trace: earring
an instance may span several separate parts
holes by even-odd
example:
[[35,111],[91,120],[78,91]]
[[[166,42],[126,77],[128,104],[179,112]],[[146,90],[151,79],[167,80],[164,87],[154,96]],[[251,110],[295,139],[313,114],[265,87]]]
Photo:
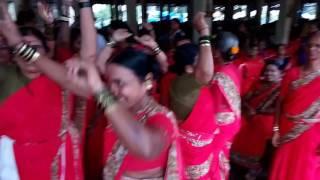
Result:
[[153,87],[152,81],[150,80],[149,80],[145,82],[146,84],[146,88],[147,90],[151,90]]

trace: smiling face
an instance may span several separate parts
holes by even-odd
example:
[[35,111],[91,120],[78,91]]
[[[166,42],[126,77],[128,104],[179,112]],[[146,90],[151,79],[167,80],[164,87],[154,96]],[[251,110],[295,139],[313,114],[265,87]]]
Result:
[[281,72],[277,66],[273,64],[270,64],[266,66],[264,74],[266,78],[267,81],[272,82],[279,82],[281,79]]
[[147,88],[144,82],[143,82],[137,77],[133,71],[123,66],[113,63],[112,63],[107,66],[104,76],[104,80],[105,79],[111,91],[118,99],[122,104],[126,105],[126,107],[130,109],[134,109],[142,100],[147,94]]
[[[35,65],[31,64],[27,64],[25,61],[17,59],[17,61],[16,61],[20,68],[23,74],[30,79],[32,79],[36,78],[41,74],[40,71]],[[32,35],[28,35],[23,37],[23,41],[31,46],[37,50],[41,55],[45,55],[46,53],[46,52],[41,41],[39,39]]]

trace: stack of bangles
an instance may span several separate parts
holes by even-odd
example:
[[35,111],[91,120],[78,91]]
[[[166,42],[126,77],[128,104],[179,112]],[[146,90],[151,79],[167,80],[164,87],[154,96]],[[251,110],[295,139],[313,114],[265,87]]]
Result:
[[25,43],[21,42],[23,43],[20,43],[16,46],[13,49],[13,54],[16,56],[21,58],[29,64],[36,62],[40,57],[40,53],[35,49],[29,45]]
[[199,45],[203,47],[211,47],[211,37],[209,36],[203,36],[199,38]]
[[113,94],[107,89],[105,89],[95,95],[95,98],[97,102],[103,109],[108,110],[112,105],[116,104],[117,100]]
[[155,47],[157,48],[152,49],[153,55],[156,56],[160,54],[161,52],[161,51],[160,47]]
[[273,132],[279,132],[279,127],[278,126],[274,126],[273,128]]

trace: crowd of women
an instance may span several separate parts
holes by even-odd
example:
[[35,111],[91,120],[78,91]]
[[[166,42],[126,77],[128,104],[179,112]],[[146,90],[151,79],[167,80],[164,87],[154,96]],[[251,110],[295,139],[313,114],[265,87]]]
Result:
[[[320,90],[320,33],[315,22],[310,23],[309,33],[287,44],[279,44],[274,50],[264,47],[262,39],[250,38],[239,39],[233,33],[224,31],[212,35],[204,13],[199,12],[193,16],[193,27],[199,34],[198,46],[194,44],[180,27],[179,21],[175,19],[171,21],[171,30],[166,39],[158,37],[151,24],[145,23],[136,35],[124,22],[115,21],[110,24],[107,34],[98,34],[95,28],[90,0],[62,0],[62,13],[58,19],[54,18],[48,4],[41,1],[37,5],[37,12],[44,25],[40,28],[29,11],[21,12],[17,22],[12,21],[5,0],[0,0],[0,180],[37,180],[56,179],[62,180],[103,179],[107,180],[116,179],[126,180],[143,179],[168,179],[239,180],[244,179],[299,180],[303,179],[314,180],[320,178]],[[79,18],[70,28],[68,13],[69,7],[77,4],[79,11]]]

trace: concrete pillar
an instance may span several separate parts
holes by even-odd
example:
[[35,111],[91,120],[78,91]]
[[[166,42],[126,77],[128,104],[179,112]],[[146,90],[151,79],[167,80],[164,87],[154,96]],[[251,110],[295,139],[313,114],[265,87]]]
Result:
[[256,0],[256,7],[257,13],[255,18],[256,20],[257,25],[260,25],[261,21],[262,8],[264,4],[264,0]]
[[228,21],[232,21],[233,19],[233,12],[234,14],[233,8],[234,4],[231,3],[233,2],[228,2],[227,4],[226,2],[225,9],[225,20]]
[[160,21],[164,20],[163,19],[163,15],[162,17],[163,14],[164,2],[160,0],[159,2],[160,10]]
[[125,0],[125,3],[127,7],[127,22],[129,26],[134,33],[137,33],[137,28],[136,11],[136,0]]
[[292,9],[294,6],[296,0],[289,1],[285,0],[281,0],[280,3],[280,10],[279,21],[277,21],[276,28],[276,43],[284,43],[284,44],[288,43],[290,35],[290,31],[292,22]]
[[[317,19],[320,18],[320,1],[317,1],[317,18],[316,16]],[[303,4],[300,5],[303,7]]]
[[[192,19],[195,14],[200,11],[207,12],[208,12],[207,10],[208,4],[211,4],[209,7],[213,7],[212,6],[212,0],[193,0],[193,6],[192,10],[193,10],[191,17],[189,18]],[[195,31],[197,30],[193,30],[193,42],[197,43],[198,42],[199,36],[197,32]],[[208,19],[209,28],[211,29],[212,20],[212,16],[211,15]]]
[[147,21],[147,7],[146,0],[141,0],[140,3],[141,3],[142,11],[142,16],[143,22],[144,20]]

